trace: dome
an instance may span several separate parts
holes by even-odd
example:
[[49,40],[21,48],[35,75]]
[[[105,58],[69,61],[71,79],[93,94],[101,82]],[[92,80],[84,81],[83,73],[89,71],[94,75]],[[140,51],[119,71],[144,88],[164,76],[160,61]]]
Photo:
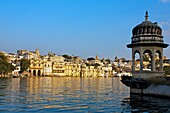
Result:
[[160,26],[158,26],[157,22],[153,23],[150,21],[148,19],[149,15],[148,17],[148,13],[146,10],[145,20],[146,21],[144,21],[140,24],[134,27],[132,31],[132,33],[131,44],[128,44],[127,47],[130,48],[137,46],[152,46],[152,45],[164,47],[164,48],[168,46],[169,45],[162,42],[164,42],[162,34],[162,30]]
[[143,35],[158,35],[158,36],[162,35],[162,30],[157,24],[157,22],[153,23],[150,21],[148,21],[148,16],[149,18],[147,10],[146,12],[145,21],[144,21],[140,24],[133,28],[132,33],[133,33],[133,37]]

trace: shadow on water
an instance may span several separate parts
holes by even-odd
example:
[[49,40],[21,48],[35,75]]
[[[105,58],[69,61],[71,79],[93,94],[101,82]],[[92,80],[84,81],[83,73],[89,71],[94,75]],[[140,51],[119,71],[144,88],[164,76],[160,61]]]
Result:
[[124,98],[122,101],[122,110],[125,112],[136,112],[134,113],[138,112],[143,113],[143,112],[150,113],[170,113],[170,99],[153,97],[148,96],[144,96],[133,94],[132,95],[131,93],[130,98]]

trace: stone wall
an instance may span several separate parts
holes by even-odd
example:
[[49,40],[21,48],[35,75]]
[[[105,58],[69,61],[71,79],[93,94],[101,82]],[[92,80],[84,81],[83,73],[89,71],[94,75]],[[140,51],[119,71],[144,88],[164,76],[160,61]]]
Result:
[[132,93],[140,94],[147,95],[157,96],[170,97],[170,85],[155,85],[154,84],[150,85],[147,89],[143,89],[143,92],[141,89],[137,89],[131,88],[130,91]]
[[164,72],[160,71],[154,71],[156,72],[150,71],[145,71],[139,72],[141,71],[136,71],[132,73],[133,77],[136,78],[140,78],[147,79],[156,77],[160,76],[158,77],[163,77],[164,76]]

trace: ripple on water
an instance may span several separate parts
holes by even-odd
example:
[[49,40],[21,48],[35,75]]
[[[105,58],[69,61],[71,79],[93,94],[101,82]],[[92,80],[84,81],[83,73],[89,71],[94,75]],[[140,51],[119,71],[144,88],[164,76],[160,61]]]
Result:
[[137,96],[133,96],[135,97],[129,95],[129,89],[121,83],[119,78],[92,78],[64,77],[27,77],[29,78],[16,79],[12,78],[2,79],[0,77],[0,112],[65,112],[79,112],[77,113],[84,112],[91,112],[95,113],[104,112],[123,112],[128,113],[133,112],[157,112],[155,111],[167,112],[170,108],[168,100],[149,98],[147,97],[142,100]]

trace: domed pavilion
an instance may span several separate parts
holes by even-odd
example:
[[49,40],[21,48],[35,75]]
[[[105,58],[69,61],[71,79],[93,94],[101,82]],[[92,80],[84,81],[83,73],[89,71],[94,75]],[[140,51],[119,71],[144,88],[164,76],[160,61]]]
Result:
[[[164,73],[163,68],[163,48],[167,48],[169,44],[165,44],[163,38],[162,31],[161,27],[156,23],[158,22],[152,23],[152,22],[148,20],[148,12],[146,11],[145,19],[142,23],[138,25],[133,28],[132,33],[131,44],[128,44],[127,46],[128,48],[132,48],[132,75],[137,78],[149,78],[157,76],[163,76]],[[140,63],[139,68],[140,69],[136,70],[135,59],[135,55],[138,54]],[[147,58],[149,59],[148,62],[150,62],[150,66],[149,64],[146,70],[143,62],[145,61],[144,57],[147,55],[146,54],[150,57]],[[156,59],[156,56],[158,56],[158,59]]]

